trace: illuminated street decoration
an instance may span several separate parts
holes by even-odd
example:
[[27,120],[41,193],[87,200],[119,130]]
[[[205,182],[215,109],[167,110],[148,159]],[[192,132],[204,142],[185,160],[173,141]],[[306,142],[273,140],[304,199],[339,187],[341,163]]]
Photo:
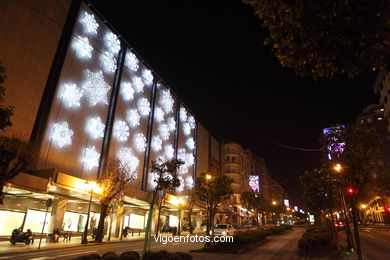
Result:
[[160,104],[162,107],[165,113],[167,113],[167,114],[173,111],[174,100],[171,95],[169,91],[170,90],[161,90],[160,98],[159,100]]
[[87,98],[90,106],[94,106],[99,103],[108,104],[107,96],[110,89],[110,86],[105,82],[102,71],[93,72],[87,69],[86,72],[86,80],[82,86],[82,88],[83,92]]
[[127,141],[127,140],[129,136],[129,128],[126,123],[126,122],[121,120],[117,122],[116,121],[114,128],[114,133],[117,139],[122,142]]
[[185,185],[189,188],[187,189],[192,189],[194,186],[194,181],[192,177],[191,176],[187,176],[185,180]]
[[134,97],[134,90],[130,82],[124,82],[122,85],[121,91],[123,98],[125,101],[129,101],[133,99]]
[[259,192],[259,176],[255,175],[250,175],[249,178],[249,185],[252,189],[255,192]]
[[159,134],[163,140],[168,140],[170,136],[170,134],[169,129],[167,124],[160,124],[158,128]]
[[194,165],[194,161],[195,161],[194,155],[190,152],[191,153],[186,153],[185,160],[184,160],[187,167],[190,167]]
[[72,144],[72,137],[74,132],[70,129],[68,123],[66,122],[61,122],[59,123],[54,123],[52,124],[50,137],[55,146],[61,148],[68,146]]
[[176,188],[178,190],[176,191],[182,192],[184,189],[184,184],[185,186],[184,180],[182,176],[178,176],[178,178],[180,182],[180,186]]
[[144,84],[141,77],[137,76],[134,76],[133,78],[133,82],[134,88],[136,92],[137,93],[141,93],[143,92]]
[[185,122],[184,124],[183,122],[183,133],[186,135],[190,135],[191,133],[191,128],[189,123]]
[[92,147],[86,147],[84,151],[84,155],[81,161],[85,164],[84,165],[87,170],[91,170],[93,168],[98,166],[99,164],[99,162],[100,154],[96,152],[96,150],[95,146],[90,146]]
[[135,127],[140,125],[140,116],[137,111],[136,109],[131,109],[127,111],[127,119],[131,127]]
[[169,117],[167,121],[168,128],[170,132],[174,132],[176,129],[176,122],[174,118],[173,117]]
[[88,38],[87,37],[83,37],[77,36],[79,37],[74,38],[72,44],[72,46],[75,50],[78,57],[83,58],[91,58],[92,56],[92,51],[93,49],[89,42]]
[[284,204],[287,208],[288,207],[290,206],[289,201],[288,199],[284,199]]
[[195,147],[195,142],[193,138],[191,137],[187,139],[186,144],[189,149],[189,150],[193,150]]
[[138,100],[137,107],[140,115],[144,117],[149,115],[150,111],[150,105],[149,101],[145,98],[140,98],[142,99]]
[[87,120],[86,126],[86,130],[89,135],[94,139],[102,138],[104,135],[105,126],[102,122],[101,118],[98,116],[96,117],[92,117]]
[[187,119],[187,121],[189,125],[191,128],[191,129],[195,129],[196,128],[196,124],[195,120],[193,116],[189,116]]
[[151,145],[152,149],[156,152],[160,151],[162,148],[162,141],[159,136],[153,136],[152,139]]
[[144,69],[142,73],[142,75],[145,80],[146,85],[151,85],[153,82],[153,76],[150,70],[148,69]]
[[146,147],[146,140],[145,136],[141,133],[138,133],[134,135],[133,139],[133,143],[136,151],[139,152],[144,152]]
[[187,119],[187,112],[185,108],[183,107],[181,108],[180,109],[180,120],[181,122],[185,122]]
[[174,157],[174,151],[175,153],[173,146],[170,144],[168,144],[164,146],[164,155],[167,160],[173,159]]
[[137,71],[139,67],[139,64],[138,59],[134,53],[130,51],[126,53],[126,63],[127,67],[133,71]]
[[181,164],[179,168],[179,173],[183,174],[187,173],[188,169],[188,167],[186,163],[186,150],[185,148],[181,148],[178,150],[177,159],[183,162],[182,166]]
[[117,66],[116,61],[114,55],[110,52],[106,51],[104,54],[101,54],[101,60],[103,64],[103,69],[106,71],[104,72],[114,73],[116,69]]
[[157,173],[153,172],[151,172],[150,175],[149,183],[152,188],[155,188],[157,185],[157,183],[156,183],[159,178],[159,175]]
[[155,110],[155,114],[154,112],[155,119],[157,122],[161,122],[164,121],[164,114],[165,116],[163,109],[160,107],[156,107]]
[[64,84],[61,88],[61,92],[60,96],[65,104],[65,106],[69,108],[78,107],[80,106],[80,100],[83,94],[82,95],[82,90],[77,88],[78,87],[74,84]]
[[134,154],[133,150],[129,147],[122,147],[118,150],[117,154],[117,157],[121,163],[122,163],[129,168],[130,171],[132,172],[130,177],[134,177],[132,178],[135,179],[138,177],[137,171],[136,171],[139,165],[139,160]]
[[323,129],[323,133],[326,139],[328,144],[327,149],[328,154],[327,155],[329,160],[331,160],[335,157],[340,157],[340,156],[343,152],[344,151],[345,143],[340,140],[336,137],[341,135],[338,133],[341,133],[345,127],[346,126],[342,125],[340,126],[331,127]]
[[100,25],[96,22],[95,17],[93,14],[90,14],[86,12],[85,11],[83,17],[80,22],[82,23],[85,32],[91,34],[97,34],[97,30],[99,26]]
[[119,52],[120,48],[120,41],[117,36],[113,33],[111,32],[107,32],[104,38],[106,47],[110,50],[111,53],[115,55]]

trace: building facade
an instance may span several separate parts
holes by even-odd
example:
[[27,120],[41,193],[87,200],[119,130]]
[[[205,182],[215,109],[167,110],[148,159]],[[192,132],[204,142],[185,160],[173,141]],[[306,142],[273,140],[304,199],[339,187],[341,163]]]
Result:
[[383,117],[381,118],[386,119],[387,129],[389,133],[390,131],[390,73],[386,71],[379,71],[377,75],[375,82],[373,86],[374,91],[379,97],[379,104],[382,106],[383,110]]

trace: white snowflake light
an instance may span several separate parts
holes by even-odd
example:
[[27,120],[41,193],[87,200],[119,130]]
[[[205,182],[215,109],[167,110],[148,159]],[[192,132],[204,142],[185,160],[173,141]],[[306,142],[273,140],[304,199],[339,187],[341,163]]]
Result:
[[183,122],[183,133],[186,135],[190,135],[191,133],[191,128],[189,123],[185,122],[184,124]]
[[52,124],[50,137],[53,141],[54,145],[60,148],[71,145],[72,141],[72,137],[74,132],[70,129],[68,123],[66,122],[62,122],[58,123],[54,123]]
[[133,71],[137,71],[139,67],[139,64],[138,59],[134,53],[130,51],[128,51],[126,55],[126,64],[129,69]]
[[140,116],[137,111],[136,109],[131,109],[127,111],[127,119],[131,127],[135,127],[140,125]]
[[167,124],[160,124],[158,128],[159,134],[163,140],[168,140],[170,136],[170,134],[169,129]]
[[84,30],[86,33],[93,34],[97,34],[97,30],[99,26],[99,24],[97,23],[93,14],[89,14],[86,12],[84,12],[84,15],[80,22],[83,24]]
[[189,167],[193,166],[195,161],[194,156],[192,153],[186,153],[185,160],[184,160],[187,167]]
[[146,140],[145,136],[141,133],[138,133],[134,135],[133,139],[133,143],[135,148],[137,152],[144,152],[146,147]]
[[84,155],[81,160],[87,170],[91,170],[93,168],[98,166],[99,165],[99,161],[100,155],[101,154],[97,153],[95,146],[90,146],[92,147],[86,147],[84,151]]
[[186,163],[186,150],[185,148],[181,148],[178,150],[177,159],[183,162],[184,164],[181,165],[178,170],[179,170],[179,173],[183,174],[187,173],[188,169],[188,167]]
[[161,90],[160,98],[159,100],[160,104],[162,107],[165,113],[167,113],[167,114],[173,111],[174,100],[171,95],[169,91],[170,90]]
[[134,89],[132,88],[132,84],[129,82],[125,82],[122,84],[121,91],[123,98],[125,101],[129,101],[133,99],[134,97]]
[[191,137],[187,139],[186,144],[189,149],[189,150],[193,150],[195,147],[195,142],[193,138]]
[[117,122],[116,121],[114,128],[114,134],[118,140],[119,141],[123,142],[128,140],[129,135],[129,128],[126,123],[126,122],[121,120]]
[[116,69],[117,66],[116,61],[114,55],[110,52],[106,51],[105,53],[101,54],[101,60],[103,64],[103,68],[105,72],[112,73],[114,73]]
[[119,52],[120,48],[120,41],[117,36],[113,33],[112,32],[108,32],[105,36],[104,38],[106,47],[115,55]]
[[132,149],[128,147],[122,147],[118,150],[117,155],[117,157],[121,163],[122,163],[129,168],[129,169],[132,173],[131,177],[134,179],[136,179],[138,175],[137,170],[140,161],[139,160],[135,155]]
[[167,123],[169,130],[169,131],[174,132],[176,129],[176,122],[174,118],[173,117],[169,117],[171,118],[168,118]]
[[184,189],[184,184],[185,186],[184,180],[182,176],[178,176],[178,178],[180,182],[180,186],[176,188],[177,191],[182,192]]
[[180,110],[180,120],[181,122],[185,122],[187,119],[187,112],[185,108],[183,107],[181,107]]
[[188,188],[188,189],[192,189],[194,186],[194,181],[192,177],[191,176],[187,176],[185,180],[185,183]]
[[144,71],[143,69],[142,75],[145,80],[146,85],[151,85],[153,82],[153,76],[150,70],[149,69],[145,69]]
[[172,145],[170,144],[168,144],[164,146],[164,155],[167,160],[173,159],[174,157],[174,149]]
[[191,128],[191,129],[195,129],[196,127],[196,122],[193,116],[188,116],[187,121]]
[[154,189],[157,185],[156,181],[158,180],[159,176],[157,173],[153,172],[151,172],[149,176],[150,176],[149,181],[150,186]]
[[86,79],[82,86],[83,93],[84,93],[88,100],[90,106],[94,106],[99,103],[108,104],[107,96],[110,89],[110,86],[105,82],[102,71],[93,72],[87,69],[86,72]]
[[104,135],[105,126],[102,122],[101,118],[98,116],[96,117],[92,117],[87,120],[86,126],[86,130],[89,135],[94,139],[102,138]]
[[159,152],[162,148],[162,141],[159,136],[153,136],[151,144],[152,149],[157,152],[158,150]]
[[144,84],[141,78],[142,77],[136,76],[133,77],[133,82],[134,88],[136,92],[137,93],[141,93],[143,92]]
[[92,56],[92,51],[93,49],[89,42],[88,38],[86,37],[81,37],[79,36],[73,39],[72,46],[75,50],[78,57],[83,58],[91,58]]
[[62,91],[61,92],[60,96],[64,102],[66,107],[71,108],[80,106],[80,100],[82,96],[82,90],[77,88],[78,87],[74,84],[64,84],[61,88]]
[[155,108],[154,117],[157,122],[161,122],[164,121],[164,114],[165,116],[163,109],[161,107],[157,107]]
[[144,117],[149,115],[150,111],[150,105],[149,101],[145,98],[142,98],[138,100],[137,107],[140,115]]

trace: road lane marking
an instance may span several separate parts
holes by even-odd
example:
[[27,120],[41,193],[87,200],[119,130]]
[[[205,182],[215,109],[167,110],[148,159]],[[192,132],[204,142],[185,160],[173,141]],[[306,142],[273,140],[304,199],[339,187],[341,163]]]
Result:
[[85,254],[98,252],[96,251],[82,251],[84,252],[79,251],[81,252],[76,252],[71,254],[67,254],[61,255],[56,256],[56,258],[69,256],[74,255]]

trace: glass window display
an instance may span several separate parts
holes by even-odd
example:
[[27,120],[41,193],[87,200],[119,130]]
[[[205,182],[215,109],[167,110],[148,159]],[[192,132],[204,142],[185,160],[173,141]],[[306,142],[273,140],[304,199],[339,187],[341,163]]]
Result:
[[21,212],[16,212],[10,211],[0,210],[0,235],[3,236],[10,236],[13,230],[18,228],[22,226],[25,213]]
[[[31,210],[29,209],[27,212],[26,218],[23,230],[25,231],[30,228],[32,232],[41,232],[42,230],[46,212],[45,211]],[[48,226],[50,219],[51,214],[49,211],[47,214],[45,228],[43,233],[47,233]]]

